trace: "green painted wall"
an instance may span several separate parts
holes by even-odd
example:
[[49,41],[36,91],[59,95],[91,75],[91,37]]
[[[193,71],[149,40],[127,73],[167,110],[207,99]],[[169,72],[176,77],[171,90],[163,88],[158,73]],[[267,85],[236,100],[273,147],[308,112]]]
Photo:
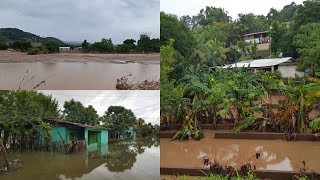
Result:
[[[88,149],[95,149],[99,146],[109,145],[108,144],[108,131],[106,130],[100,130],[90,129],[86,128],[85,131],[85,136],[86,144]],[[93,142],[91,141],[96,142],[93,139],[95,138],[97,139],[96,143],[90,143]]]
[[60,133],[64,141],[65,140],[66,142],[66,134],[67,132],[65,127],[52,127],[51,130],[51,134],[52,140],[53,142],[57,141],[61,141],[61,139],[59,135],[59,133]]
[[[91,129],[87,128],[83,129],[70,128],[62,127],[52,127],[50,131],[51,137],[52,142],[61,142],[61,139],[58,133],[59,132],[64,140],[68,143],[72,143],[72,140],[86,140],[86,145],[87,149],[95,149],[99,146],[104,146],[108,145],[108,131],[106,130]],[[39,129],[40,135],[40,143],[42,144],[46,143],[44,141],[44,133],[42,129]],[[90,142],[92,139],[94,143],[89,144],[89,136],[91,136]]]
[[68,143],[72,143],[73,140],[77,141],[78,140],[83,140],[85,139],[84,135],[84,131],[80,129],[68,128],[66,128],[67,141]]
[[108,145],[108,131],[106,130],[101,130],[101,131],[100,145]]

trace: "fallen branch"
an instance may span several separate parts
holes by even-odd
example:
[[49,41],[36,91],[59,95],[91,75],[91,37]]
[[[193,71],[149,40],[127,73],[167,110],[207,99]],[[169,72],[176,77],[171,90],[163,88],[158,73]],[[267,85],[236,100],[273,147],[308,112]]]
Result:
[[134,82],[129,80],[129,77],[133,75],[131,74],[124,76],[118,79],[117,80],[116,89],[119,90],[159,90],[160,88],[160,80],[156,81],[157,80],[145,80],[141,82],[134,83]]

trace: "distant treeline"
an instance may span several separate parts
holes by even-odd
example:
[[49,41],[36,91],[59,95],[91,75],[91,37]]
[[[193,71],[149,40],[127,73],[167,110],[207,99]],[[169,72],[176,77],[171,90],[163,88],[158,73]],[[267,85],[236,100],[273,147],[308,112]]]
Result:
[[0,50],[6,50],[10,48],[18,51],[25,52],[29,52],[27,53],[33,55],[37,54],[41,54],[56,53],[59,51],[59,46],[65,45],[56,41],[50,40],[45,41],[40,44],[31,44],[33,43],[29,40],[17,40],[15,41],[10,42],[4,41],[0,41]]
[[104,53],[126,53],[143,52],[147,52],[145,53],[152,52],[159,52],[160,50],[160,39],[158,38],[151,39],[149,35],[145,34],[141,34],[139,40],[137,41],[133,39],[127,39],[122,43],[124,44],[114,45],[111,38],[107,39],[103,38],[100,42],[96,42],[92,44],[90,44],[85,40],[82,44],[82,50],[83,52]]
[[[151,39],[149,35],[145,34],[141,34],[139,40],[137,41],[133,39],[127,39],[122,43],[124,44],[114,45],[111,38],[107,39],[103,38],[100,42],[96,42],[92,44],[89,44],[86,39],[81,45],[78,45],[82,47],[82,52],[89,53],[141,53],[160,52],[160,39],[158,38]],[[8,41],[0,40],[0,50],[6,50],[10,48],[16,50],[23,52],[27,52],[31,55],[53,53],[59,52],[59,46],[67,46],[73,49],[77,45],[70,45],[52,40],[47,40],[43,42],[38,44],[34,43],[30,40],[22,40]]]

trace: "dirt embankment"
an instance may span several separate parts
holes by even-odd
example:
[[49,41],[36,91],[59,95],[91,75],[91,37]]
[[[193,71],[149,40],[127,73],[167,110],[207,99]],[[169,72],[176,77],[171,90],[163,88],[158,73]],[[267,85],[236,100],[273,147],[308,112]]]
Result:
[[5,50],[0,52],[0,63],[5,63],[28,62],[83,62],[81,63],[88,62],[97,62],[120,63],[127,63],[134,62],[146,64],[160,64],[160,53],[144,54],[96,54],[74,53],[62,53],[50,54],[28,55],[26,53],[10,50]]

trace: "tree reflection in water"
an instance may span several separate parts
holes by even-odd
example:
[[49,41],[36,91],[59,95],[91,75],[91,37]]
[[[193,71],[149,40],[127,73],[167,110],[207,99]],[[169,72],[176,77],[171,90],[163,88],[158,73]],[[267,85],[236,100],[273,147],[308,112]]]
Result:
[[153,138],[149,137],[151,138],[137,138],[135,142],[131,144],[125,143],[127,142],[117,143],[109,145],[109,152],[106,159],[106,163],[105,165],[108,169],[109,171],[114,172],[122,172],[128,169],[131,169],[136,161],[137,154],[141,154],[145,152],[146,147],[150,148],[153,146],[158,147],[160,144],[160,139],[158,138]]

